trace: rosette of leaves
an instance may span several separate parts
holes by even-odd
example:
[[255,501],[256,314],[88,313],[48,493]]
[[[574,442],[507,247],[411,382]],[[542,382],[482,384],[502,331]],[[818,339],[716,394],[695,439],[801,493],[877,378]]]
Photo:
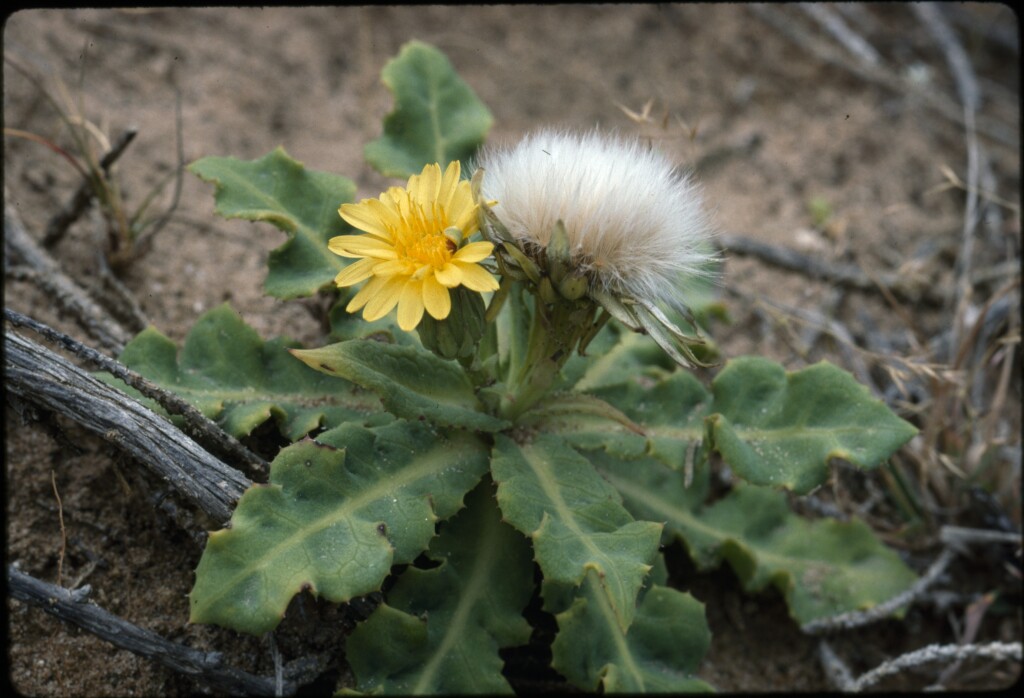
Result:
[[[149,378],[181,394],[240,436],[272,416],[289,444],[273,460],[268,482],[254,485],[239,501],[229,528],[211,533],[190,596],[191,619],[257,635],[277,627],[291,599],[303,590],[340,604],[386,587],[382,603],[347,639],[346,656],[358,691],[394,693],[511,692],[500,651],[529,643],[531,630],[522,613],[536,592],[558,626],[550,652],[552,668],[583,691],[674,692],[709,689],[696,675],[710,638],[701,603],[668,585],[658,546],[680,538],[701,569],[728,562],[750,592],[776,584],[799,623],[877,604],[912,585],[915,575],[860,522],[805,521],[789,510],[783,490],[804,495],[827,480],[834,459],[869,469],[883,462],[916,432],[845,372],[824,362],[793,372],[765,359],[746,357],[728,361],[708,388],[671,364],[649,338],[609,325],[592,341],[590,355],[567,362],[555,391],[512,421],[495,416],[496,376],[523,356],[531,306],[514,284],[504,309],[487,329],[474,370],[436,355],[388,324],[333,313],[335,343],[305,350],[283,339],[263,341],[226,307],[202,317],[180,349],[151,329],[127,346],[123,360]],[[327,256],[326,241],[344,225],[328,215],[353,193],[347,179],[311,172],[279,150],[253,162],[207,157],[191,169],[216,185],[217,211],[227,216],[271,223],[291,237],[269,260],[267,291],[283,297],[310,295],[330,283],[343,259]],[[400,176],[435,161],[471,155],[486,133],[491,116],[438,50],[413,42],[384,69],[396,103],[367,159],[385,174]],[[708,485],[712,454],[730,466],[738,484],[712,504]],[[435,128],[410,128],[426,114],[436,114]]]

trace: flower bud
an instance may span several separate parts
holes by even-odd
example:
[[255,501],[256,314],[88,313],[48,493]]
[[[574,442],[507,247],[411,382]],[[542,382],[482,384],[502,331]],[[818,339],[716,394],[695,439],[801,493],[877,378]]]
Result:
[[465,359],[473,356],[485,329],[485,306],[481,295],[460,286],[451,290],[451,311],[446,319],[437,320],[426,314],[417,329],[422,345],[444,359]]
[[565,275],[557,284],[558,292],[565,298],[572,301],[580,299],[587,294],[589,287],[589,281],[586,277],[570,273]]
[[555,303],[558,299],[558,297],[552,284],[550,277],[545,276],[540,279],[540,282],[537,287],[538,291],[538,295],[541,301],[547,304]]
[[558,220],[553,227],[550,239],[546,249],[546,253],[548,272],[554,284],[559,285],[572,264],[570,246],[566,228],[562,221]]

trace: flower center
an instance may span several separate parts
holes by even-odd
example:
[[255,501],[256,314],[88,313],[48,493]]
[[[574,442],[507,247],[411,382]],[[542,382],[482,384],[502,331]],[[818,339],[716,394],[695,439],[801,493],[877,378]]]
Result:
[[447,237],[438,232],[415,237],[411,240],[404,241],[406,245],[396,245],[399,258],[403,258],[421,265],[428,265],[435,268],[440,268],[450,261],[452,255],[451,242]]
[[396,234],[395,248],[399,258],[415,265],[420,268],[429,267],[440,269],[451,260],[452,256],[457,249],[457,244],[441,232],[447,217],[444,210],[435,205],[432,211],[428,211],[414,202],[410,202],[409,210],[403,218],[404,228]]

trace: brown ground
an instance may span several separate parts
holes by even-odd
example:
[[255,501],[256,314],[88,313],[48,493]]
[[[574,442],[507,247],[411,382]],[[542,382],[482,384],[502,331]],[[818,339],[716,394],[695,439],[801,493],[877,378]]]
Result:
[[[380,67],[414,37],[439,46],[495,115],[491,141],[510,139],[539,126],[602,127],[652,134],[683,166],[696,166],[721,229],[879,273],[900,269],[934,290],[951,291],[963,225],[965,192],[948,184],[942,166],[966,179],[965,128],[927,105],[936,98],[961,109],[945,56],[908,5],[848,6],[847,22],[881,53],[890,83],[928,81],[920,98],[811,56],[743,5],[365,8],[25,11],[10,17],[4,29],[4,53],[47,78],[48,90],[59,75],[85,116],[113,138],[130,125],[140,133],[118,166],[131,208],[175,166],[175,87],[181,91],[185,160],[212,154],[254,159],[280,145],[308,167],[346,175],[358,182],[358,196],[374,196],[389,182],[362,162],[361,146],[377,135],[391,99],[379,82]],[[145,500],[151,488],[105,444],[65,422],[57,422],[80,452],[5,409],[8,561],[46,581],[56,581],[62,539],[50,472],[60,492],[68,540],[62,571],[64,584],[89,583],[96,603],[168,638],[226,652],[230,663],[267,676],[272,667],[266,643],[214,628],[188,626],[186,598],[201,548]],[[266,253],[285,239],[272,228],[213,218],[211,187],[187,174],[176,215],[148,253],[123,271],[123,279],[157,328],[180,342],[199,313],[227,300],[264,336],[285,333],[314,345],[322,339],[302,301],[282,303],[261,295]],[[727,261],[723,285],[733,323],[715,332],[726,356],[759,352],[798,367],[823,356],[849,368],[849,359],[829,340],[801,352],[803,324],[756,302],[760,297],[823,313],[844,323],[859,343],[884,355],[938,361],[928,343],[953,324],[951,309],[849,291],[833,306],[833,286],[735,255]],[[731,571],[696,576],[681,560],[673,577],[707,603],[714,641],[701,675],[722,690],[823,690],[829,686],[817,658],[817,640],[800,635],[776,592],[743,596]],[[9,677],[19,693],[34,695],[179,695],[197,690],[190,681],[59,623],[36,609],[10,602]],[[935,642],[956,642],[966,603],[987,590],[1002,594],[979,625],[976,640],[1020,639],[1019,580],[983,551],[960,559],[939,587],[962,595],[947,611],[925,602],[902,622],[887,622],[837,639],[833,645],[858,674],[897,654]],[[1000,40],[1017,19],[1000,5],[966,5],[970,26],[954,24],[981,83],[981,143],[993,176],[980,187],[1014,203],[1019,200],[1019,54]],[[997,353],[984,370],[966,379],[986,383],[976,410],[947,413],[939,430],[970,434],[965,421],[991,412],[987,440],[1005,445],[978,480],[1020,529],[1020,364],[1016,364],[1003,402],[991,406],[1002,355]],[[78,184],[72,167],[39,144],[5,136],[5,194],[36,236]],[[935,498],[932,522],[992,526],[963,508],[965,484],[918,443],[919,456],[900,461]],[[53,109],[30,82],[4,64],[4,124],[69,144]],[[993,207],[978,229],[972,265],[981,270],[1019,257],[1019,210]],[[96,221],[86,216],[54,252],[84,285],[95,284]],[[8,280],[5,304],[89,341],[87,335],[30,284]],[[285,629],[278,640],[286,660],[315,649],[337,653],[335,634]],[[1020,666],[967,667],[961,686],[1007,686]],[[826,44],[846,66],[857,62],[795,6],[772,9]],[[926,526],[911,562],[924,567],[937,552]],[[1004,275],[975,288],[977,310],[1011,277]],[[924,383],[915,418],[920,426],[936,416],[925,407],[937,383]],[[944,442],[955,466],[972,474],[979,462],[957,452],[954,439]],[[637,126],[616,104],[638,111],[652,98],[651,123]],[[932,670],[889,685],[920,689],[937,675]],[[819,198],[832,208],[829,220],[815,220],[808,207]],[[882,510],[871,522],[884,532],[902,523]],[[330,620],[337,612],[309,605],[308,613]],[[883,390],[890,382],[878,367],[872,374]],[[988,342],[1018,334],[1003,326]]]

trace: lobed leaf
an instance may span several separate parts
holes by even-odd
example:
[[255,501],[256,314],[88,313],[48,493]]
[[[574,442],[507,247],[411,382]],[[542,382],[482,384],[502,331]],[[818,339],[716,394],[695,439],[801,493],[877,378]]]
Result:
[[419,173],[426,164],[438,163],[443,170],[453,160],[467,161],[473,156],[485,137],[493,121],[491,114],[469,86],[460,78],[445,55],[437,49],[420,41],[412,41],[405,44],[398,55],[387,63],[382,71],[382,81],[393,95],[396,108],[384,118],[384,134],[364,147],[366,161],[385,176],[404,177]]
[[[747,588],[753,590],[774,583],[786,597],[792,615],[800,624],[849,611],[870,608],[908,589],[917,578],[895,552],[881,544],[868,526],[857,519],[846,522],[828,519],[811,522],[791,513],[783,493],[756,487],[742,486],[701,514],[702,523],[731,536],[720,544],[719,554],[735,569]],[[700,546],[700,535],[692,537],[694,547]]]
[[586,450],[602,448],[609,450],[624,458],[638,458],[646,453],[648,443],[645,430],[620,411],[607,402],[591,395],[575,393],[555,393],[546,397],[517,420],[517,425],[533,427],[541,431],[558,435],[577,448]]
[[604,693],[671,693],[712,691],[711,687],[694,675],[710,644],[710,632],[704,616],[704,607],[689,594],[661,586],[652,586],[644,595],[627,634],[617,624],[615,614],[602,590],[597,572],[589,570],[579,596],[568,610],[556,616],[559,632],[552,646],[553,667],[580,689]]
[[485,413],[466,374],[458,364],[443,359],[419,347],[387,344],[367,339],[354,339],[311,350],[292,350],[292,354],[311,367],[329,374],[342,377],[378,394],[387,410],[400,417],[411,419],[426,419],[440,425],[488,431],[495,431],[509,426],[508,422]]
[[586,450],[603,449],[621,458],[633,459],[649,454],[673,468],[681,467],[688,457],[694,458],[704,428],[702,419],[711,411],[711,395],[689,372],[679,371],[669,374],[659,369],[650,369],[623,381],[594,388],[589,395],[570,394],[553,396],[520,419],[544,431],[560,435],[577,448]]
[[707,438],[709,447],[719,452],[737,475],[752,483],[788,488],[802,495],[825,482],[831,459],[842,459],[860,467],[875,467],[917,433],[914,427],[894,414],[848,373],[824,361],[802,370],[788,373],[778,364],[759,357],[744,357],[730,361],[712,383],[715,414],[707,419]]
[[521,614],[533,591],[533,568],[529,546],[522,536],[502,521],[494,501],[490,482],[484,482],[466,497],[466,509],[442,526],[441,535],[431,543],[429,557],[441,563],[439,567],[428,569],[408,568],[387,595],[387,603],[380,606],[347,640],[346,657],[353,670],[360,692],[392,694],[511,694],[511,687],[502,675],[503,662],[497,650],[527,643],[532,630]]
[[833,520],[808,521],[790,512],[785,493],[763,487],[739,485],[711,507],[702,507],[708,490],[706,468],[696,476],[690,488],[685,488],[683,472],[670,470],[653,459],[625,462],[598,451],[589,455],[601,474],[621,493],[626,507],[635,517],[666,522],[666,534],[682,538],[699,568],[708,569],[727,559],[747,591],[758,591],[773,583],[785,597],[791,614],[801,625],[815,619],[872,607],[906,590],[915,580],[915,575],[892,550],[883,545],[862,521],[841,522]]
[[619,324],[609,322],[592,342],[585,357],[576,354],[569,358],[563,368],[563,374],[568,385],[580,392],[589,392],[595,389],[628,381],[635,374],[656,367],[671,370],[675,366],[662,349],[648,336],[635,332]]
[[205,157],[189,165],[188,169],[202,179],[215,184],[216,212],[223,217],[268,222],[289,235],[289,240],[270,254],[265,289],[268,294],[283,299],[310,296],[329,283],[345,265],[345,260],[328,250],[327,243],[331,237],[354,232],[337,214],[341,204],[352,201],[356,187],[351,180],[336,175],[306,169],[279,147],[260,159],[245,161],[230,157]]
[[487,469],[487,448],[476,436],[466,432],[442,433],[422,424],[401,421],[371,429],[347,424],[320,435],[317,442],[308,439],[283,449],[271,465],[270,483],[251,487],[240,499],[229,529],[212,532],[196,572],[196,582],[191,592],[191,622],[212,623],[257,635],[276,627],[293,595],[305,588],[330,601],[341,602],[379,589],[392,564],[409,563],[430,544],[436,522],[452,516],[462,505],[463,496],[477,484]]
[[245,436],[271,417],[276,419],[283,434],[294,441],[320,426],[330,428],[348,421],[365,421],[382,417],[379,400],[345,380],[313,371],[287,352],[295,343],[281,337],[264,342],[226,303],[203,314],[189,332],[180,353],[172,341],[152,327],[143,331],[126,346],[120,357],[121,362],[153,382],[176,393],[193,404],[208,417],[219,420],[224,429],[236,437]]
[[581,585],[588,570],[595,570],[621,630],[628,628],[634,616],[637,594],[656,554],[662,526],[652,522],[634,521],[622,505],[618,494],[588,462],[559,437],[541,434],[528,443],[518,443],[503,435],[496,435],[491,474],[498,486],[498,502],[506,521],[533,540],[536,559],[546,579],[565,584]]

